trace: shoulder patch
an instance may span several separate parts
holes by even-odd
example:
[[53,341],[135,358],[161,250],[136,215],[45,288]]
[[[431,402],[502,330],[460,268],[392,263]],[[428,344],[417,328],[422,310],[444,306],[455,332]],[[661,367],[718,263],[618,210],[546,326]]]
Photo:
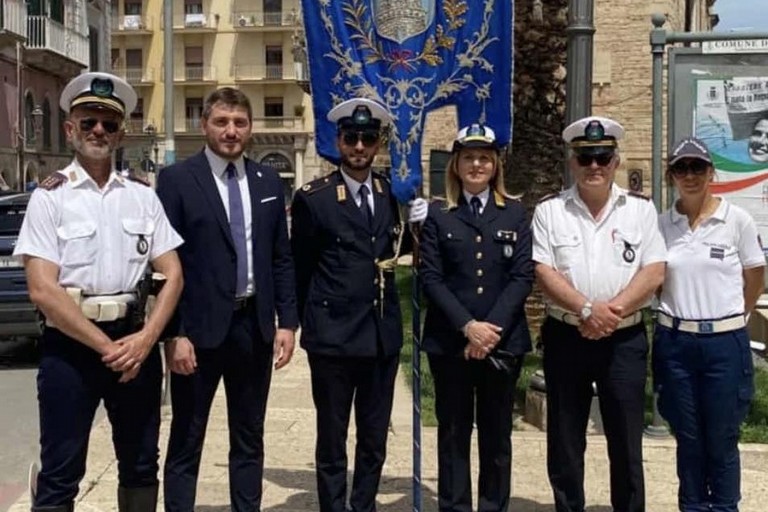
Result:
[[538,203],[542,203],[555,198],[559,196],[559,193],[551,193],[542,197],[538,202]]
[[47,190],[53,190],[59,187],[69,179],[65,175],[58,171],[55,171],[43,180],[39,185],[40,188]]
[[628,195],[634,197],[648,201],[650,201],[651,197],[642,193],[632,191],[628,191]]
[[313,181],[306,184],[301,187],[301,190],[309,195],[316,193],[318,191],[328,187],[331,183],[330,177],[325,177]]
[[139,183],[146,186],[151,187],[151,185],[150,181],[146,178],[142,176],[137,175],[135,172],[129,172],[126,176],[127,179],[133,182]]

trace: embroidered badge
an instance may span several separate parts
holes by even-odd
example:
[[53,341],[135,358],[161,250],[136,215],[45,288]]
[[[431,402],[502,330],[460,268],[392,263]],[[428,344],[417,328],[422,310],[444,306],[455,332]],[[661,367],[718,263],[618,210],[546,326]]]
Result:
[[504,245],[503,250],[503,254],[505,258],[511,258],[513,255],[514,250],[513,249],[512,245]]

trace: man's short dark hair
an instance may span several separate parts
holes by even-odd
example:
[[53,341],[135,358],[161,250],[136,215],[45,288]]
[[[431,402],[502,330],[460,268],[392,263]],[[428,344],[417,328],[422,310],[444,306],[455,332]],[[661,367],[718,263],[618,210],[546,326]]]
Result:
[[251,103],[247,96],[243,92],[238,89],[230,87],[224,87],[216,90],[207,96],[204,103],[202,115],[202,119],[208,119],[215,104],[220,103],[232,108],[237,107],[242,107],[246,109],[250,121],[253,117]]

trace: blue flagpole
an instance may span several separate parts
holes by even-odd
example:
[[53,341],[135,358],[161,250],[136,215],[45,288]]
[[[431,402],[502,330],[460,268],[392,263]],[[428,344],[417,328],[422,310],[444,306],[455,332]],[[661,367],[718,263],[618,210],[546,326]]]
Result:
[[412,483],[413,489],[413,512],[420,512],[422,507],[421,466],[421,401],[420,344],[420,307],[419,264],[419,247],[418,242],[419,226],[411,224],[411,231],[413,242],[412,281],[412,338],[413,342],[412,351],[412,381],[413,403],[413,426],[412,430],[413,440],[413,479]]

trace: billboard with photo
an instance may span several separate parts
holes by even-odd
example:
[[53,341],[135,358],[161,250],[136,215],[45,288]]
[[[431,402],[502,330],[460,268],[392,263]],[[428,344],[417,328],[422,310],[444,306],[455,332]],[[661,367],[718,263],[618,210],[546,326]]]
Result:
[[694,48],[675,48],[670,53],[669,144],[683,136],[694,135],[706,143],[711,153],[716,170],[716,179],[711,188],[713,192],[746,209],[756,221],[763,241],[768,241],[768,54],[741,54],[737,55],[705,54]]

